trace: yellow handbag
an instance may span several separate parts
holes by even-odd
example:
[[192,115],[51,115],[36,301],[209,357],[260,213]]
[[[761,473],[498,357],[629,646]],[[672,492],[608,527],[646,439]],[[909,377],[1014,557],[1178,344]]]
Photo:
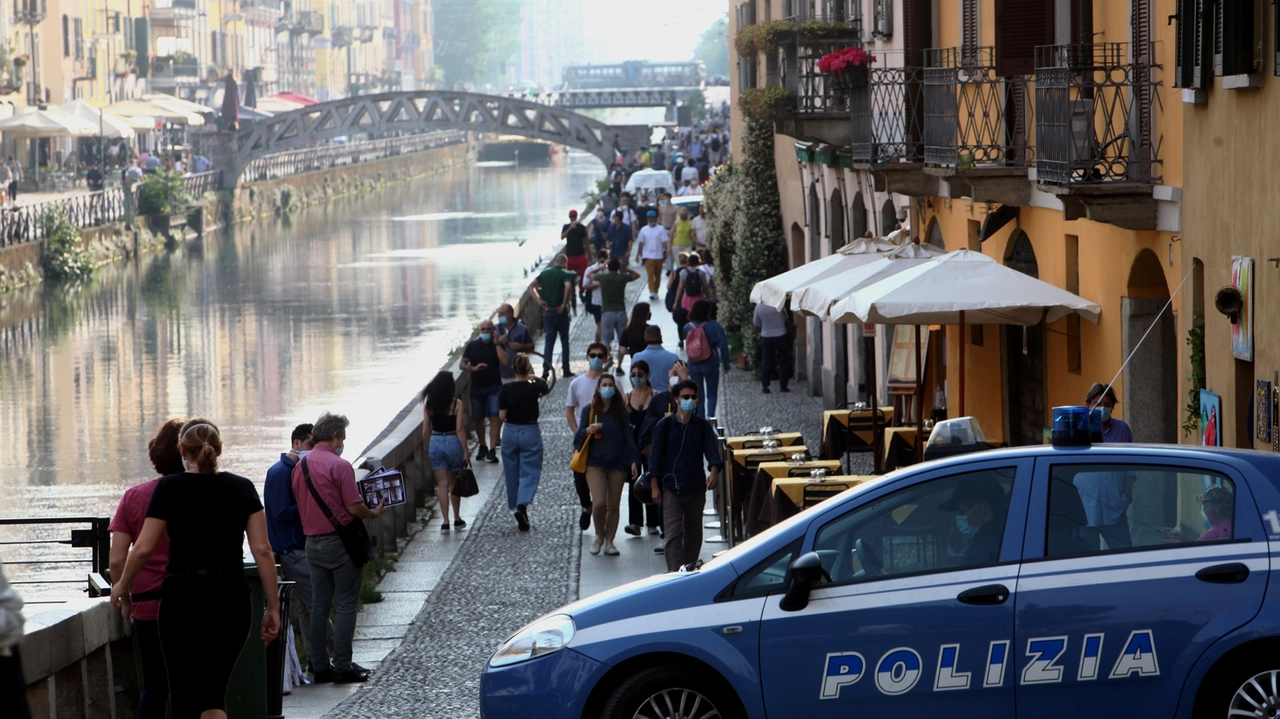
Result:
[[[581,447],[574,454],[571,460],[570,469],[575,472],[582,473],[586,473],[590,445],[594,435],[588,432],[587,435]],[[591,424],[595,423],[595,417],[593,414]]]

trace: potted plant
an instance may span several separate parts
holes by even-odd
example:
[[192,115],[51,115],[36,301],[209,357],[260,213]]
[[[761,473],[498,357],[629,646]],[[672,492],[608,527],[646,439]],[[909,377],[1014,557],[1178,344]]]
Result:
[[836,50],[821,57],[816,65],[819,72],[829,76],[836,87],[842,89],[848,89],[866,87],[869,83],[870,64],[876,61],[876,57],[859,47],[848,47]]

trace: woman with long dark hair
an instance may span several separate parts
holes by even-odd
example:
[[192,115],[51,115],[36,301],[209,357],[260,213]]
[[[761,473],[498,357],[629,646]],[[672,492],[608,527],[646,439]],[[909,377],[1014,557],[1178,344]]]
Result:
[[628,418],[625,399],[619,396],[616,382],[613,375],[600,376],[591,403],[582,409],[574,442],[575,450],[580,449],[587,438],[588,434],[592,435],[588,455],[586,476],[592,501],[592,517],[595,528],[595,538],[590,553],[597,556],[603,548],[605,554],[611,556],[619,554],[613,542],[619,521],[621,495],[628,478],[633,479],[638,475],[639,455]]
[[516,376],[514,381],[503,386],[499,394],[499,415],[503,425],[502,446],[502,458],[509,510],[513,513],[520,531],[529,531],[528,509],[534,498],[541,477],[543,460],[543,444],[538,422],[540,414],[539,399],[551,392],[546,382],[534,376],[532,363],[527,354],[519,353],[513,359],[512,366]]
[[[645,360],[633,360],[630,370],[631,391],[627,395],[627,407],[629,423],[639,451],[640,469],[644,470],[647,448],[642,435],[651,402],[656,393],[650,382],[650,368]],[[652,534],[657,534],[662,524],[659,505],[650,504],[647,509],[648,522],[644,522],[647,507],[635,496],[634,482],[630,482],[628,492],[628,524],[623,528],[627,534],[637,536],[641,535],[641,525],[645,524]]]
[[250,634],[252,613],[249,586],[244,577],[242,548],[246,533],[263,586],[267,606],[261,624],[261,641],[271,642],[281,629],[274,558],[268,541],[263,506],[251,480],[217,469],[223,444],[217,427],[206,419],[188,419],[178,432],[178,441],[186,472],[162,478],[155,488],[141,533],[129,554],[121,577],[112,588],[111,600],[128,620],[131,614],[131,584],[146,565],[166,531],[170,541],[170,554],[159,609],[160,638],[169,679],[170,698],[175,719],[225,719],[226,691],[231,672]]
[[637,302],[633,307],[628,323],[619,342],[618,367],[621,369],[624,355],[634,355],[644,350],[647,346],[645,334],[651,314],[650,304],[646,302]]
[[[158,621],[161,587],[166,575],[165,569],[169,555],[168,535],[163,533],[154,551],[134,582],[131,617],[135,644],[142,664],[143,684],[137,716],[141,719],[165,719],[169,690],[168,679],[161,647]],[[178,444],[179,432],[185,420],[170,419],[160,425],[148,445],[149,458],[158,476],[126,490],[110,523],[111,541],[109,564],[112,577],[122,577],[130,547],[141,535],[151,499],[162,477],[183,473],[184,467]]]
[[438,504],[442,517],[441,533],[450,532],[450,507],[454,515],[453,527],[460,530],[466,527],[466,522],[460,518],[460,497],[452,493],[458,472],[471,463],[466,451],[467,433],[461,400],[456,397],[456,385],[453,373],[441,370],[419,394],[418,399],[423,402],[423,428],[424,440],[428,445],[428,456],[436,479]]
[[717,321],[711,318],[713,308],[712,303],[704,299],[700,299],[693,304],[689,314],[689,321],[685,328],[687,342],[691,331],[697,327],[705,337],[706,347],[709,352],[708,356],[695,360],[691,355],[688,365],[689,378],[699,385],[700,394],[706,399],[698,410],[698,417],[715,417],[717,409],[719,377],[718,365],[723,365],[723,374],[729,374],[731,363],[725,330]]

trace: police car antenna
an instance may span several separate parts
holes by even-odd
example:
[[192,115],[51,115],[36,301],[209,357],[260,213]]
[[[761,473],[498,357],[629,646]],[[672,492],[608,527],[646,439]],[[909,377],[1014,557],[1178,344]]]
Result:
[[1185,276],[1151,324],[1138,343],[1126,358],[1122,365],[1103,391],[1088,408],[1094,410],[1101,401],[1111,390],[1114,383],[1119,377],[1155,327],[1158,320],[1171,306],[1173,300],[1194,272],[1196,266],[1200,264],[1200,260],[1194,259],[1192,268]]

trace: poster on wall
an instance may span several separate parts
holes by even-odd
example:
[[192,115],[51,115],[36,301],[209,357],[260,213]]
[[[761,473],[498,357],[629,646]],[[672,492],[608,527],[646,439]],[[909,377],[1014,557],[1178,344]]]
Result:
[[1242,306],[1237,322],[1231,327],[1232,351],[1234,358],[1253,362],[1253,289],[1254,267],[1253,258],[1242,256],[1232,256],[1232,286],[1239,290],[1242,300]]
[[1222,446],[1221,438],[1221,399],[1219,395],[1205,390],[1200,390],[1200,425],[1202,433],[1202,446]]
[[1272,427],[1273,423],[1272,408],[1272,382],[1265,380],[1257,380],[1256,383],[1254,416],[1255,436],[1257,440],[1269,445],[1272,441]]

